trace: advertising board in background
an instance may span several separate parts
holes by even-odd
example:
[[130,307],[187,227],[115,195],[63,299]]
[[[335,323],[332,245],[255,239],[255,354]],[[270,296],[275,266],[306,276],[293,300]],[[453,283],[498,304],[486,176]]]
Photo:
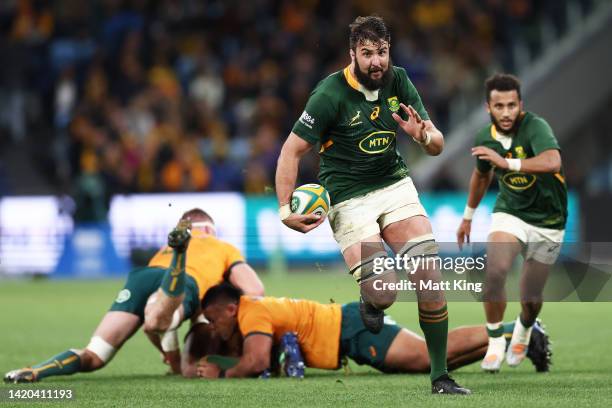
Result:
[[[46,274],[57,272],[59,276],[84,277],[116,276],[117,272],[105,269],[116,268],[123,274],[128,267],[131,253],[136,250],[154,250],[165,244],[168,232],[173,228],[184,211],[200,206],[216,220],[218,236],[234,245],[244,253],[248,261],[256,264],[269,262],[271,258],[280,256],[289,263],[321,263],[341,261],[341,255],[332,235],[328,221],[306,235],[286,228],[278,219],[276,198],[270,196],[246,197],[238,193],[191,193],[187,194],[143,194],[114,196],[110,205],[108,222],[75,229],[71,216],[67,213],[65,199],[50,196],[32,197],[5,197],[0,200],[0,273],[10,275],[35,273]],[[423,193],[420,197],[430,217],[437,242],[454,242],[456,229],[461,219],[466,199],[465,193]],[[494,205],[495,194],[487,194],[475,214],[471,237],[473,242],[485,242],[491,220],[490,213]],[[576,195],[569,193],[569,213],[565,242],[575,242],[580,240],[579,206]],[[118,259],[109,261],[116,255]]]

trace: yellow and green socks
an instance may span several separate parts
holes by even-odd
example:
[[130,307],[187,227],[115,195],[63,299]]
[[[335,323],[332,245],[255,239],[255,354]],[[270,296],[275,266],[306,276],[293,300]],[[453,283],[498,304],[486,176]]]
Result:
[[171,297],[177,297],[184,293],[186,276],[185,267],[186,253],[174,251],[173,257],[169,267],[165,273],[160,286],[164,293]]
[[81,365],[81,360],[79,355],[71,350],[67,350],[39,364],[32,366],[35,372],[36,378],[39,380],[50,376],[69,375],[80,371]]

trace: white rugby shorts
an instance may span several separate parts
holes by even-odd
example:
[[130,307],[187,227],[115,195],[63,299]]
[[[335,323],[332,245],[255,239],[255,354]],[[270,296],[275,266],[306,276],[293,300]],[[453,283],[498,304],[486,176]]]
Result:
[[352,245],[363,241],[367,238],[380,232],[391,223],[410,218],[419,215],[428,216],[419,199],[418,194],[410,177],[406,177],[392,185],[372,191],[364,195],[349,199],[331,207],[328,216],[335,238],[343,252]]
[[496,232],[505,232],[514,236],[524,244],[523,255],[525,260],[532,259],[545,264],[554,264],[559,255],[564,236],[565,230],[550,229],[537,227],[530,224],[513,215],[501,212],[496,212],[492,214],[492,223],[489,233]]

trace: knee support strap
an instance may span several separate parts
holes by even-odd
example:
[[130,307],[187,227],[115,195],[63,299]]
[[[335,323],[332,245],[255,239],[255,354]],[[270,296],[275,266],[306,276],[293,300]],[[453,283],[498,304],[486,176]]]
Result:
[[109,362],[112,359],[116,352],[116,349],[102,338],[103,337],[97,336],[93,336],[86,348],[86,349],[97,355],[105,364]]
[[403,259],[437,257],[439,253],[439,247],[434,238],[433,234],[425,234],[408,241],[401,249],[398,254]]
[[389,258],[386,252],[380,251],[363,260],[359,263],[351,267],[349,272],[358,283],[380,276],[390,273],[395,271],[393,260]]

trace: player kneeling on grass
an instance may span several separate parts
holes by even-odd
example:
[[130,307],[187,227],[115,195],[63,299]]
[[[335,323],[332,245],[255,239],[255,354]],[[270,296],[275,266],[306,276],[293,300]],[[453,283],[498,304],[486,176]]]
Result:
[[[212,217],[200,208],[195,208],[184,213],[181,220],[189,220],[192,224],[192,237],[187,252],[187,261],[185,267],[186,274],[194,278],[198,288],[200,301],[210,287],[226,281],[239,288],[249,295],[260,296],[264,293],[263,285],[255,272],[246,262],[239,250],[231,244],[216,237],[216,226]],[[198,360],[193,358],[193,353],[216,346],[216,339],[212,338],[208,332],[206,322],[199,313],[196,318],[192,319],[192,327],[186,339],[185,352],[181,354],[182,359],[180,363],[182,374],[187,377],[192,377],[196,375],[196,365]],[[173,315],[180,304],[167,297],[161,290],[157,292],[163,302],[155,302],[156,307],[149,308],[151,312],[146,316],[145,327],[154,333],[159,330],[163,330],[165,322]],[[172,248],[163,248],[149,261],[149,266],[168,267],[172,261]],[[178,349],[178,340],[175,333],[174,342]],[[211,347],[203,343],[207,341],[212,341]],[[196,350],[190,348],[197,345]]]
[[[113,304],[100,323],[87,347],[82,350],[71,349],[59,354],[40,364],[7,373],[4,378],[5,382],[32,382],[51,376],[93,371],[103,368],[127,340],[144,324],[145,333],[162,354],[165,362],[171,366],[171,371],[176,374],[195,375],[195,360],[185,358],[181,361],[176,330],[182,321],[191,318],[195,320],[200,316],[200,300],[211,283],[229,280],[251,294],[263,294],[263,286],[252,269],[242,261],[238,250],[224,249],[230,245],[214,238],[214,225],[210,216],[200,209],[194,209],[184,213],[178,227],[169,234],[168,241],[169,248],[162,248],[151,261],[148,267],[136,269],[130,272],[126,283]],[[192,228],[196,237],[192,238]]]
[[[426,343],[420,336],[398,325],[387,316],[380,334],[374,334],[368,331],[360,318],[359,303],[337,304],[324,305],[313,301],[283,298],[243,296],[239,290],[226,283],[209,289],[202,303],[203,312],[221,338],[229,339],[239,333],[243,336],[242,354],[235,366],[224,370],[209,360],[203,359],[198,368],[198,375],[205,378],[244,377],[258,376],[270,368],[273,348],[280,346],[286,354],[285,358],[299,359],[302,354],[305,366],[322,369],[338,369],[343,356],[350,358],[359,364],[366,364],[386,373],[429,373],[430,365]],[[447,362],[450,369],[455,369],[483,358],[487,350],[488,338],[486,329],[483,325],[458,328],[449,332]],[[539,328],[534,333],[529,355],[538,370],[548,369],[550,356],[547,335]],[[287,333],[295,333],[300,352],[295,352],[291,338]],[[514,322],[503,327],[509,337],[512,333]],[[289,365],[299,370],[299,361],[291,361]]]
[[[29,367],[8,372],[3,381],[17,383],[38,381],[46,377],[94,371],[104,367],[114,356],[121,347],[143,324],[147,325],[147,317],[158,318],[149,313],[157,303],[167,301],[180,303],[176,313],[166,322],[165,331],[170,331],[170,337],[164,335],[160,336],[151,331],[146,334],[154,345],[161,351],[165,361],[170,364],[173,372],[180,373],[180,358],[174,345],[173,336],[172,331],[184,320],[199,312],[198,289],[194,279],[185,273],[185,254],[191,235],[189,222],[183,221],[168,235],[168,243],[173,252],[172,262],[169,268],[146,267],[133,270],[129,273],[125,287],[119,293],[109,312],[102,319],[88,345],[83,349],[70,349],[58,354],[43,362]],[[167,300],[158,294],[158,289],[162,290]]]

